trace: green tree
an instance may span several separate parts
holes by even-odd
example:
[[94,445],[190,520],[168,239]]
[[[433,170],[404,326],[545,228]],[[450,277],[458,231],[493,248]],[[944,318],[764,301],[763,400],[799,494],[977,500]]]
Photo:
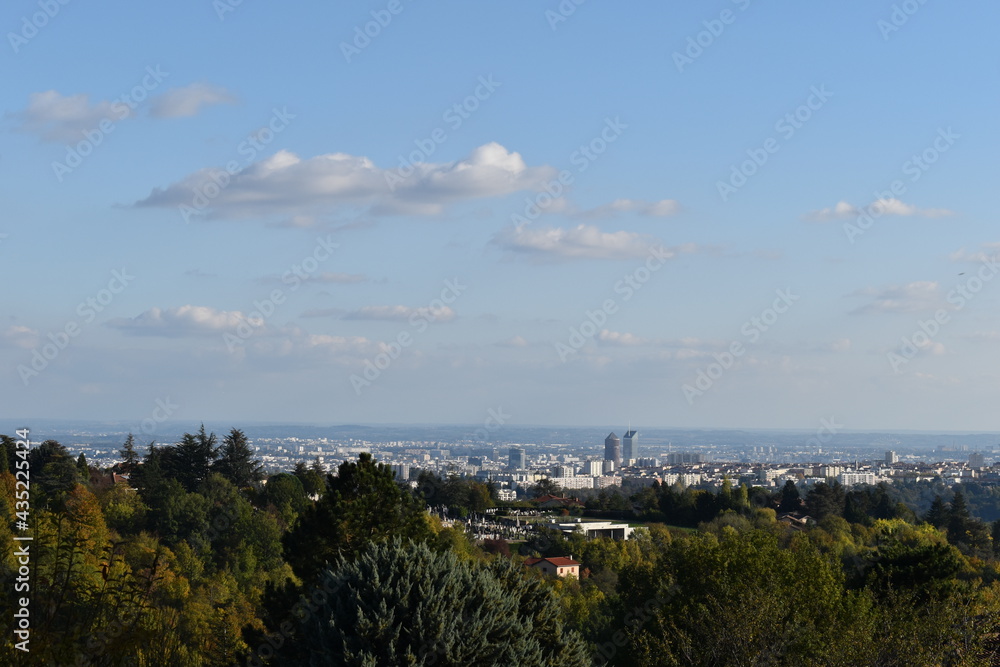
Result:
[[780,504],[778,508],[780,512],[796,512],[801,509],[802,503],[799,491],[794,481],[789,479],[782,488]]
[[311,466],[307,466],[304,461],[298,461],[295,466],[293,473],[301,482],[306,494],[312,496],[321,494],[325,486],[325,473],[317,457]]
[[31,472],[32,487],[36,487],[40,490],[39,503],[41,507],[59,510],[79,480],[78,470],[74,461],[64,446],[54,440],[46,440],[37,447],[32,447],[28,454],[29,465]]
[[806,497],[806,512],[818,521],[828,516],[842,516],[844,508],[844,494],[843,489],[839,483],[829,484],[822,482],[813,486]]
[[303,512],[291,531],[283,539],[286,558],[298,576],[304,581],[311,581],[325,564],[340,555],[349,556],[357,553],[371,543],[394,537],[424,539],[431,535],[421,503],[396,483],[392,467],[374,461],[370,453],[361,453],[357,462],[346,461],[340,465],[336,476],[329,476],[327,488],[322,498]]
[[450,552],[436,552],[426,545],[397,540],[368,546],[354,560],[340,557],[322,578],[331,592],[322,607],[306,622],[302,644],[307,653],[304,664],[442,666],[481,664],[533,667],[582,667],[592,664],[583,640],[562,623],[560,609],[547,585],[537,577],[526,577],[521,567],[501,558],[486,564],[462,560]]
[[203,424],[197,434],[184,433],[180,442],[171,447],[165,448],[161,464],[166,474],[178,480],[189,491],[195,491],[211,472],[213,463],[218,456],[215,433],[207,435]]
[[132,474],[139,466],[141,458],[135,448],[134,437],[130,431],[119,453],[122,460],[120,467],[123,474],[127,476]]
[[950,542],[955,543],[963,541],[967,530],[971,522],[971,517],[966,503],[964,494],[960,488],[956,488],[951,502],[947,526],[948,537]]
[[255,453],[246,436],[240,429],[233,428],[223,439],[219,452],[219,457],[212,465],[212,470],[220,474],[239,488],[249,486],[263,479],[262,463],[255,457]]
[[89,480],[90,472],[86,457],[84,452],[82,451],[77,459],[76,466],[78,471],[84,480]]
[[603,654],[619,665],[741,665],[865,664],[854,653],[866,645],[859,625],[869,616],[863,595],[843,593],[842,574],[800,534],[787,549],[781,546],[777,536],[755,530],[741,532],[725,527],[720,536],[698,535],[673,542],[652,565],[633,564],[623,572],[620,626],[624,639],[600,648]]
[[939,528],[945,528],[948,524],[950,518],[948,508],[940,495],[936,495],[924,519],[925,522]]
[[268,503],[275,507],[286,523],[292,523],[295,519],[308,505],[309,501],[301,481],[294,475],[287,473],[279,473],[268,478],[265,488],[265,497]]
[[561,489],[559,484],[550,478],[546,477],[539,480],[529,489],[529,495],[536,498],[547,495],[559,496]]

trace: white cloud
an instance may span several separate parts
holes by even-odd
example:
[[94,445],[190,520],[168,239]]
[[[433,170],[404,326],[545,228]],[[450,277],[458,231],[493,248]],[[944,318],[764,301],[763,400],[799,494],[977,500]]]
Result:
[[166,118],[189,117],[197,115],[203,107],[224,104],[234,104],[238,102],[236,96],[223,87],[202,82],[181,87],[173,88],[151,100],[150,115],[157,118]]
[[109,321],[106,325],[132,335],[141,335],[171,337],[218,334],[223,331],[235,329],[239,324],[247,321],[245,315],[239,311],[224,311],[204,306],[185,305],[185,306],[163,309],[155,307],[144,312],[133,318],[120,318]]
[[954,215],[953,211],[946,209],[921,209],[911,204],[907,204],[896,198],[881,198],[861,208],[857,207],[845,201],[840,201],[833,207],[813,211],[805,215],[804,219],[812,221],[826,221],[847,218],[856,218],[865,213],[874,216],[888,215],[908,217],[915,216],[934,218]]
[[959,262],[982,263],[995,261],[1000,251],[1000,243],[996,242],[988,242],[980,245],[980,251],[968,252],[963,248],[949,254],[949,260]]
[[609,218],[621,213],[631,212],[650,217],[668,217],[676,214],[681,210],[678,200],[668,199],[652,202],[642,200],[624,199],[618,199],[610,203],[588,210],[578,211],[577,216],[589,218]]
[[10,115],[19,121],[18,131],[39,136],[44,141],[70,143],[83,139],[86,131],[93,131],[98,128],[102,120],[107,119],[117,122],[135,114],[126,103],[102,101],[91,104],[87,94],[64,96],[53,90],[43,92],[30,94],[27,108]]
[[40,334],[38,331],[25,326],[12,325],[0,333],[0,340],[4,340],[17,347],[28,349],[32,349],[36,347],[41,339]]
[[605,329],[600,331],[597,338],[601,343],[618,346],[640,346],[650,344],[649,340],[634,335],[630,333],[616,332]]
[[300,317],[307,318],[340,317],[345,314],[346,311],[340,308],[325,308],[321,309],[312,309],[304,311]]
[[503,347],[510,347],[521,348],[528,347],[529,345],[528,341],[521,336],[516,335],[508,339],[496,343],[496,346]]
[[848,296],[870,297],[870,303],[851,311],[857,314],[879,313],[883,314],[900,313],[923,313],[947,306],[942,294],[939,283],[932,281],[918,281],[899,286],[892,286],[878,289],[870,287],[853,292]]
[[490,242],[508,252],[531,255],[537,258],[635,259],[647,257],[655,248],[659,255],[668,259],[681,252],[696,252],[696,247],[692,244],[666,249],[654,238],[628,231],[604,232],[594,225],[581,224],[572,229],[532,226],[506,227]]
[[412,317],[417,317],[425,320],[442,322],[454,320],[455,312],[450,306],[423,307],[417,308],[399,305],[394,306],[366,306],[344,315],[344,319],[355,320],[375,320],[408,321]]
[[[281,216],[287,220],[311,220],[310,216],[335,208],[367,208],[374,214],[440,215],[452,203],[500,196],[524,190],[534,190],[553,177],[555,170],[550,167],[528,167],[518,153],[508,151],[496,142],[477,147],[466,159],[447,164],[423,163],[414,166],[414,173],[403,180],[395,170],[380,169],[369,158],[340,153],[325,154],[306,159],[284,150],[249,166],[231,178],[231,182],[214,198],[207,202],[205,210],[209,217],[232,218],[262,216]],[[164,189],[157,188],[135,205],[141,207],[160,207],[191,206],[201,187],[221,170],[203,169]]]
[[[106,120],[116,123],[136,116],[136,103],[120,97],[110,101],[103,100],[92,103],[88,94],[62,95],[56,89],[30,94],[28,105],[23,109],[8,115],[18,122],[17,131],[32,134],[47,142],[75,143],[85,138],[85,133],[98,131],[102,122]],[[150,98],[150,116],[158,118],[168,118],[196,115],[204,105],[232,103],[237,100],[224,88],[206,83],[196,83],[188,86],[171,89],[161,95]]]
[[837,340],[830,344],[830,350],[836,352],[844,352],[850,350],[851,346],[851,340],[848,338],[842,338]]

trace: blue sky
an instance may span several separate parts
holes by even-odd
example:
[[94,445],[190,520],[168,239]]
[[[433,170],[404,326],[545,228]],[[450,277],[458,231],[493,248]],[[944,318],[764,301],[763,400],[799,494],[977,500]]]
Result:
[[4,411],[12,416],[145,420],[187,419],[321,422],[483,422],[500,407],[508,424],[546,424],[817,428],[830,417],[848,429],[995,430],[1000,285],[992,259],[1000,248],[991,204],[998,141],[995,26],[1000,8],[984,3],[905,2],[775,3],[746,0],[703,3],[441,2],[271,3],[191,0],[149,5],[18,0],[0,10],[5,41],[0,252],[8,278],[0,337]]

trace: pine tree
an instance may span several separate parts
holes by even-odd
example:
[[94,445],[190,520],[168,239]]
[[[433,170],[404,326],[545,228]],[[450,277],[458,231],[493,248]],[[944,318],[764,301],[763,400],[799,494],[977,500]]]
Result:
[[947,526],[948,530],[948,540],[954,544],[965,541],[970,527],[973,523],[964,496],[960,488],[956,488],[950,506],[949,518]]
[[925,522],[939,528],[944,528],[949,523],[949,511],[940,495],[936,495],[927,513],[924,518]]
[[88,464],[84,452],[81,452],[77,460],[76,465],[78,472],[82,475],[85,480],[89,480],[90,473]]
[[793,480],[786,481],[781,493],[781,499],[779,507],[779,511],[784,512],[795,512],[799,510],[801,506],[801,500],[799,491]]
[[187,433],[183,434],[181,441],[164,451],[163,466],[166,473],[179,481],[187,491],[195,491],[211,472],[213,463],[218,456],[215,433],[206,434],[203,423],[198,433],[194,435]]
[[227,478],[237,487],[246,487],[263,479],[262,465],[260,461],[255,458],[255,453],[246,436],[240,429],[233,428],[223,439],[223,443],[219,451],[219,459],[213,464],[212,469]]
[[131,475],[139,465],[140,457],[138,453],[135,449],[134,438],[130,431],[122,448],[119,452],[122,460],[121,469],[125,475]]

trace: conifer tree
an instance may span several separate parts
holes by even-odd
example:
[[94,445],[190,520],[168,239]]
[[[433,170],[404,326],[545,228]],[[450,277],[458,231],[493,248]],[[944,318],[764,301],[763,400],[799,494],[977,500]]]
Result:
[[219,457],[212,467],[214,471],[220,473],[238,487],[246,487],[263,479],[262,465],[259,460],[255,458],[255,453],[246,436],[240,429],[233,428],[223,439],[223,443],[219,451]]
[[218,455],[215,433],[207,434],[203,423],[198,433],[193,435],[188,433],[183,434],[181,441],[164,451],[163,467],[165,472],[179,481],[187,491],[195,491],[211,472],[212,465]]
[[89,466],[86,459],[84,452],[81,452],[77,460],[76,465],[77,469],[84,478],[85,480],[89,478]]
[[592,664],[584,641],[561,622],[559,606],[547,585],[538,578],[525,576],[522,567],[500,557],[488,564],[460,559],[453,551],[437,552],[425,544],[396,540],[371,545],[354,560],[341,558],[323,574],[321,589],[327,592],[326,602],[305,624],[302,645],[306,652],[302,664],[375,665],[518,665],[524,667],[581,667]]
[[936,527],[941,528],[947,526],[949,519],[949,511],[940,495],[936,495],[924,519],[928,523]]
[[125,475],[131,475],[139,465],[140,457],[138,453],[135,449],[134,437],[130,431],[119,453],[122,460],[121,469]]

